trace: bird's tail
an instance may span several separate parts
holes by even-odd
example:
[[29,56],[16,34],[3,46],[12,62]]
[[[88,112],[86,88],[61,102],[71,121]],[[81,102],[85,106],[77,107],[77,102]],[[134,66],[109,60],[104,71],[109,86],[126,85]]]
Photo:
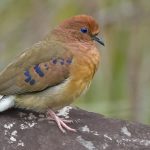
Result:
[[15,102],[15,96],[9,95],[11,96],[4,96],[0,97],[0,112],[2,112],[14,106]]

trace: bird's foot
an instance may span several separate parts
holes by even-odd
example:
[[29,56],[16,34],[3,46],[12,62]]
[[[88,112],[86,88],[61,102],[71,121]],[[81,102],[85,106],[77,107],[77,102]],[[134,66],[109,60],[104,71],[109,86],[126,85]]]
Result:
[[[60,118],[62,122],[63,121],[65,123],[73,123],[73,120],[69,120],[62,118],[59,117],[59,120]],[[52,121],[50,120],[55,121],[55,119],[50,116],[48,116],[48,120],[49,120]],[[58,117],[58,116],[57,115],[57,117]]]
[[50,109],[47,111],[47,113],[48,119],[53,120],[56,122],[60,130],[64,133],[66,133],[66,130],[74,132],[76,132],[76,130],[68,126],[66,123],[71,123],[74,121],[70,120],[66,120],[58,117],[55,113],[55,112]]

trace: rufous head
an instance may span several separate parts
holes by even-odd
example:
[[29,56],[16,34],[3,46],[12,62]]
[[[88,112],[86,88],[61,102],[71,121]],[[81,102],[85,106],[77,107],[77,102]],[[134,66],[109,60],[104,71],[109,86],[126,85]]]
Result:
[[97,36],[100,32],[100,27],[94,18],[90,16],[86,15],[79,15],[72,17],[68,19],[67,19],[59,25],[56,29],[57,31],[62,32],[58,35],[62,34],[64,37],[62,38],[69,37],[68,39],[76,41],[85,42],[93,42],[93,40],[97,41],[98,42],[103,45],[104,45],[104,42],[99,38]]

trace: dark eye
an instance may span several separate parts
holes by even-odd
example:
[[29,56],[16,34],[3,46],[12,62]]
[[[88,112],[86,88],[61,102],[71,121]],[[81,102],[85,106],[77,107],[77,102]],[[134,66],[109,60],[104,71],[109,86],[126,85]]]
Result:
[[83,33],[87,33],[88,31],[89,30],[85,27],[84,27],[79,30]]

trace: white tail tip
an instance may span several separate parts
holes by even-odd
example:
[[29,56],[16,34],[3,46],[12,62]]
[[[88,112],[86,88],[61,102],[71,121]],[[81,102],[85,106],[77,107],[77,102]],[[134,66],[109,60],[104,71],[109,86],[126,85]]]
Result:
[[0,100],[0,112],[2,112],[14,106],[15,102],[14,103],[15,97],[16,96],[5,96],[1,99]]

